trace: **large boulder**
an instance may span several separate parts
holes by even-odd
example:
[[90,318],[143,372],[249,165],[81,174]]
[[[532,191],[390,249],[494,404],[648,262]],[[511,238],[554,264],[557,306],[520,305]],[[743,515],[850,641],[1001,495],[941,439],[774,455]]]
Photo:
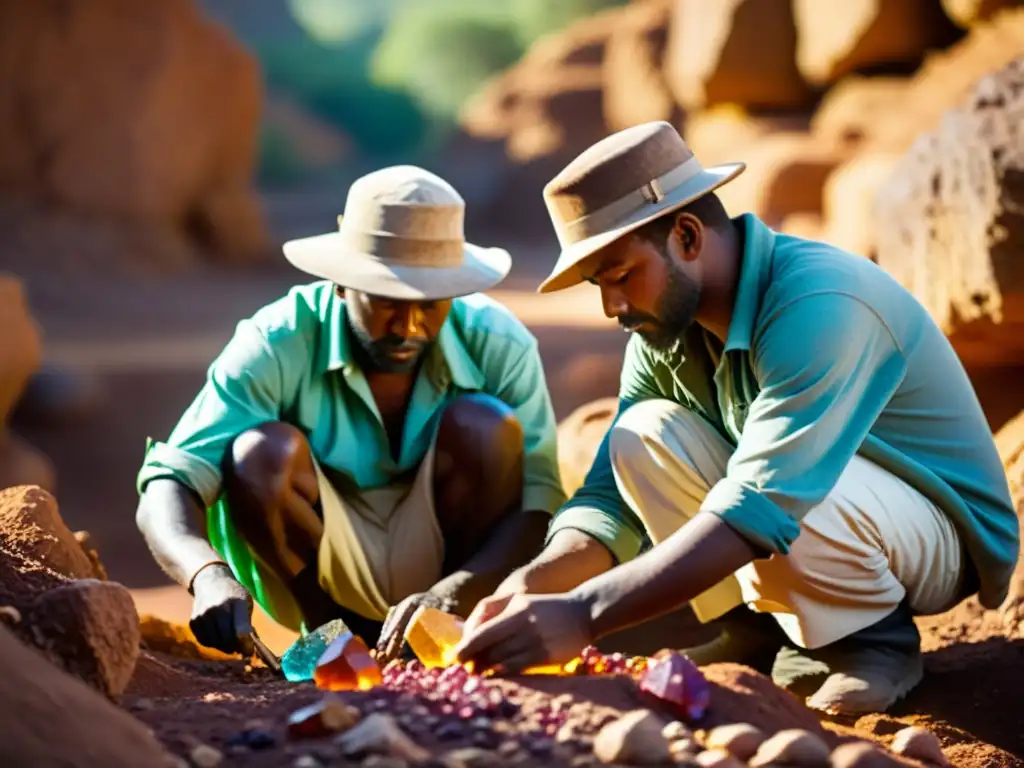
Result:
[[816,86],[829,84],[852,72],[875,69],[882,65],[897,66],[909,70],[917,66],[930,50],[943,47],[956,40],[957,30],[935,0],[851,0],[841,3],[824,3],[819,0],[791,0],[797,32],[796,61],[801,75]]
[[19,642],[7,629],[0,627],[0,704],[3,720],[11,724],[0,741],[0,764],[11,766],[70,766],[116,768],[133,768],[147,766],[172,768],[179,764],[159,743],[148,728],[75,678],[61,671],[36,651]]
[[813,94],[796,67],[797,30],[794,24],[791,0],[721,0],[717,2],[702,0],[677,0],[676,12],[672,23],[666,63],[666,73],[670,87],[685,110],[695,110],[719,104],[731,103],[747,107],[770,109],[791,109],[805,106],[813,101]]
[[0,603],[24,608],[43,592],[63,585],[74,579],[89,579],[96,575],[89,557],[60,516],[54,496],[39,487],[20,486],[0,490]]
[[1024,359],[1024,265],[1018,257],[1024,247],[1024,161],[1019,122],[1024,111],[1024,57],[979,80],[964,104],[946,114],[937,130],[922,135],[907,152],[876,196],[873,219],[878,263],[911,290],[953,339],[966,363],[970,366],[976,349],[988,362],[1017,362]]
[[46,205],[176,232],[230,258],[246,258],[263,253],[268,236],[250,182],[256,157],[261,91],[257,62],[222,27],[207,20],[191,0],[138,3],[128,0],[41,0],[27,4],[12,0],[0,0],[0,190],[10,195],[44,201]]

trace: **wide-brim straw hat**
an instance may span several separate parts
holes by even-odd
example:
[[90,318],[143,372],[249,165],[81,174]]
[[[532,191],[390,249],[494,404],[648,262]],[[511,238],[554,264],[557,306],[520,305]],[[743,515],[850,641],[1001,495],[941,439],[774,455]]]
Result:
[[287,259],[298,269],[345,287],[372,295],[400,300],[421,301],[455,298],[493,288],[508,275],[512,259],[506,250],[476,246],[464,240],[465,202],[448,182],[416,166],[400,165],[373,172],[355,181],[350,187],[338,231],[289,241],[282,246]]
[[626,234],[667,213],[681,208],[732,180],[745,170],[745,163],[739,162],[704,168],[675,128],[666,121],[643,124],[614,133],[581,153],[544,187],[544,199],[561,247],[561,253],[552,272],[538,288],[541,293],[554,292],[574,285],[584,280],[579,267],[582,261]]

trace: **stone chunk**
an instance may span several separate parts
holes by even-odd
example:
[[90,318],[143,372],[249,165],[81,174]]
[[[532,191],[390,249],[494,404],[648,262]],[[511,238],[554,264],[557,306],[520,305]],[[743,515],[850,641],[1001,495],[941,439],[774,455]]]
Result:
[[764,733],[752,725],[740,723],[716,727],[708,735],[704,745],[709,749],[722,749],[744,762],[750,760],[756,753],[765,740]]
[[663,650],[652,659],[644,673],[640,676],[639,687],[644,693],[669,707],[678,716],[692,721],[700,719],[706,711],[710,698],[710,686],[701,671],[689,658],[675,651]]
[[141,636],[139,621],[134,602],[129,591],[118,583],[86,579],[74,581],[43,593],[28,607],[24,623],[38,646],[54,662],[110,697],[119,696],[127,687],[138,659]]
[[281,657],[281,667],[286,679],[292,682],[312,680],[317,663],[332,642],[338,637],[349,632],[347,625],[339,618],[319,627],[294,641]]
[[868,742],[854,742],[842,746],[833,751],[831,758],[831,768],[902,768],[911,764],[897,758],[875,745]]
[[777,733],[762,744],[749,762],[751,768],[760,768],[764,766],[780,765],[793,766],[793,768],[826,768],[829,764],[829,750],[824,741],[816,735],[799,729],[787,729]]
[[351,728],[359,721],[361,714],[358,709],[333,696],[329,696],[295,711],[288,717],[287,732],[290,739],[298,739],[321,738]]
[[671,758],[668,741],[662,733],[663,723],[652,711],[641,709],[628,713],[619,719],[603,727],[595,739],[593,748],[594,753],[601,762],[608,764],[649,765],[658,765],[670,762]]
[[961,27],[969,27],[979,22],[989,19],[1001,10],[1011,8],[1019,5],[1019,0],[942,0],[942,7],[953,21]]
[[890,747],[894,753],[932,765],[944,768],[952,764],[944,754],[937,736],[925,727],[913,726],[901,730],[895,735]]
[[413,761],[424,761],[429,758],[429,752],[416,744],[405,734],[391,715],[380,713],[374,713],[363,719],[355,726],[338,737],[335,742],[342,750],[346,757],[366,756],[373,754],[383,755]]

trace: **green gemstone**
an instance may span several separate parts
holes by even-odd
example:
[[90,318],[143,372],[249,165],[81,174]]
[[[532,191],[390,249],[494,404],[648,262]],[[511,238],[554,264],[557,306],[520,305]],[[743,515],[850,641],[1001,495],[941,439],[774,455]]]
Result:
[[335,619],[321,626],[295,641],[287,650],[281,658],[282,671],[286,679],[293,682],[299,682],[313,679],[317,663],[329,645],[339,636],[350,630],[341,619]]

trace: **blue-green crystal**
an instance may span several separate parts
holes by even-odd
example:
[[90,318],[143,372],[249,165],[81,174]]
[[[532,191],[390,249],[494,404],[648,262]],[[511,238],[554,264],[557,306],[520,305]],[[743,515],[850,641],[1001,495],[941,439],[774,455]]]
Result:
[[299,682],[313,679],[317,663],[329,645],[339,636],[350,630],[341,619],[335,619],[321,626],[295,641],[287,650],[281,658],[282,671],[286,679],[293,682]]

